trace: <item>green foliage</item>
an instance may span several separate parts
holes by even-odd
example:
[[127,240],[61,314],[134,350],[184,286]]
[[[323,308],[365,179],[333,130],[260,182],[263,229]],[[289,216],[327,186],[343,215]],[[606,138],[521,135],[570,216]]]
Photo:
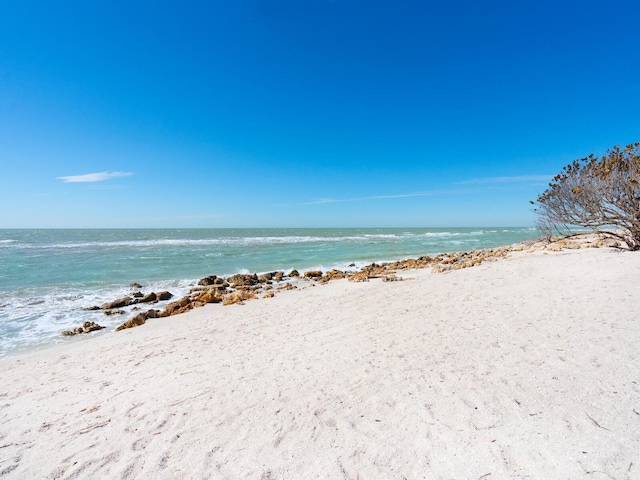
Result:
[[577,160],[564,167],[563,171],[554,177],[547,190],[538,196],[537,201],[532,203],[537,204],[538,224],[545,229],[560,229],[570,226],[588,227],[601,231],[625,241],[631,250],[640,250],[640,143],[634,143],[622,149],[616,146],[599,159],[593,155]]

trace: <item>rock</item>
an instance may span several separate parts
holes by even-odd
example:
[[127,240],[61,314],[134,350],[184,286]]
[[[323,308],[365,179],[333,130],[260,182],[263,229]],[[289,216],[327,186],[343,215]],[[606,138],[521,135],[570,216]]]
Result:
[[101,307],[99,306],[95,306],[95,305],[93,306],[84,308],[83,310],[88,311],[94,311],[101,310]]
[[100,330],[106,328],[94,322],[90,322],[88,321],[83,323],[83,327],[84,333],[88,333],[94,331]]
[[102,304],[100,308],[105,310],[110,309],[119,308],[131,305],[134,301],[129,297],[125,297],[109,302]]
[[215,275],[213,275],[203,278],[198,281],[198,285],[206,286],[213,285],[214,285],[216,281],[219,278]]
[[133,317],[116,328],[116,332],[124,329],[133,328],[142,325],[146,322],[146,316],[143,312]]
[[134,292],[130,295],[134,298],[142,298],[144,296],[142,292],[138,291]]
[[106,328],[94,322],[87,321],[83,323],[82,327],[77,327],[72,330],[63,331],[62,334],[64,336],[72,336],[77,334],[88,333],[94,331],[100,330]]
[[223,303],[224,306],[235,304],[244,304],[244,300],[256,298],[254,294],[244,291],[238,291],[224,298]]
[[356,267],[356,264],[354,263],[352,263],[347,266],[350,268]]
[[284,272],[280,271],[276,272],[275,272],[272,278],[273,281],[278,282],[282,281],[282,280],[284,276]]
[[269,273],[261,274],[258,278],[259,282],[264,283],[266,283],[273,280],[274,274],[275,273],[271,272]]
[[254,285],[258,283],[258,278],[256,274],[236,274],[226,279],[230,284],[238,286],[250,286]]
[[208,291],[202,293],[194,298],[194,301],[205,303],[219,303],[222,301],[222,297],[218,296],[214,291]]
[[369,276],[367,272],[365,271],[361,271],[353,274],[348,277],[348,280],[354,282],[368,282],[369,280]]
[[109,316],[114,315],[121,315],[125,313],[125,311],[123,310],[105,310],[103,314]]
[[157,295],[153,292],[151,292],[138,300],[138,303],[149,303],[156,302],[157,300]]
[[188,296],[176,301],[172,302],[168,304],[166,308],[161,312],[160,312],[159,316],[164,317],[175,315],[189,310],[194,307],[191,306],[192,299]]
[[266,293],[262,298],[273,298],[275,295],[275,293],[271,291],[271,292]]
[[174,295],[167,291],[163,291],[156,294],[156,296],[158,301],[162,301],[171,299],[173,296]]
[[298,271],[294,269],[287,275],[290,277],[300,277],[300,275]]
[[142,285],[136,282],[132,283],[130,285],[131,288],[142,288]]
[[322,272],[318,270],[313,270],[315,271],[306,271],[304,274],[304,278],[317,278],[322,277]]
[[325,282],[332,280],[345,278],[346,276],[345,272],[342,271],[337,269],[332,269],[332,270],[328,272],[322,277],[322,281]]

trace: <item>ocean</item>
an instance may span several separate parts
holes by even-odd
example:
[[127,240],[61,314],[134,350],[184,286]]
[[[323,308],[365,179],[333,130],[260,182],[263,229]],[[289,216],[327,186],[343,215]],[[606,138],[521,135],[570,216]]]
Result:
[[[188,293],[200,278],[210,275],[226,276],[236,273],[260,273],[272,271],[346,269],[352,262],[358,267],[374,262],[389,261],[447,252],[464,251],[512,244],[540,236],[535,228],[497,228],[324,229],[0,229],[0,359],[30,349],[63,342],[85,341],[89,335],[62,337],[60,332],[80,325],[85,321],[94,321],[108,328],[92,335],[110,334],[115,327],[132,315],[107,316],[101,311],[86,311],[86,307],[104,303],[140,290],[144,293],[168,290],[178,298]],[[130,287],[133,282],[142,284],[141,290]]]

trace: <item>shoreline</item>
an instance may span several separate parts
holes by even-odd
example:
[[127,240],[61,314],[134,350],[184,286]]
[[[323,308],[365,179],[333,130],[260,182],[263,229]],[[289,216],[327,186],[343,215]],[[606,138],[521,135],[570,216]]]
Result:
[[640,281],[640,255],[613,249],[572,248],[559,251],[515,252],[501,260],[437,275],[428,270],[407,270],[405,281],[385,283],[378,279],[366,283],[338,280],[296,291],[284,291],[275,298],[222,308],[206,306],[175,317],[154,319],[154,325],[0,360],[0,471],[8,478],[174,478],[178,476],[216,478],[435,478],[531,478],[632,478],[638,475],[637,452],[640,448],[640,343],[636,286]]
[[[83,308],[101,304],[134,293],[128,286],[132,281],[144,285],[143,294],[167,290],[175,295],[174,300],[184,297],[201,277],[214,273],[225,277],[238,273],[267,272],[276,268],[289,272],[294,267],[301,271],[338,268],[344,270],[353,262],[360,268],[372,262],[391,261],[428,254],[512,244],[531,237],[535,232],[530,228],[493,228],[330,229],[299,229],[285,231],[281,229],[205,230],[170,230],[166,232],[142,230],[60,231],[35,234],[30,231],[15,233],[2,231],[10,243],[0,249],[3,279],[4,302],[0,302],[0,356],[5,357],[53,343],[65,343],[59,332],[75,328],[87,321],[93,321],[112,330],[134,314],[128,312],[125,317],[105,317],[102,312],[85,312]],[[65,269],[47,270],[62,261]],[[24,285],[22,279],[35,279]],[[161,303],[154,308],[165,308]]]

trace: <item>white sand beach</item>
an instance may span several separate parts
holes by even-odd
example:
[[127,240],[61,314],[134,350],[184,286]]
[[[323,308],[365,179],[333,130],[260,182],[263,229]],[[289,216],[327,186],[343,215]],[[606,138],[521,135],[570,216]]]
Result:
[[405,281],[352,283],[342,279],[300,290],[278,292],[274,298],[248,301],[245,305],[210,305],[179,316],[149,320],[145,326],[62,345],[0,361],[0,478],[5,479],[419,479],[640,479],[640,254],[605,248],[510,254],[504,259],[438,275],[428,269],[398,272]]

